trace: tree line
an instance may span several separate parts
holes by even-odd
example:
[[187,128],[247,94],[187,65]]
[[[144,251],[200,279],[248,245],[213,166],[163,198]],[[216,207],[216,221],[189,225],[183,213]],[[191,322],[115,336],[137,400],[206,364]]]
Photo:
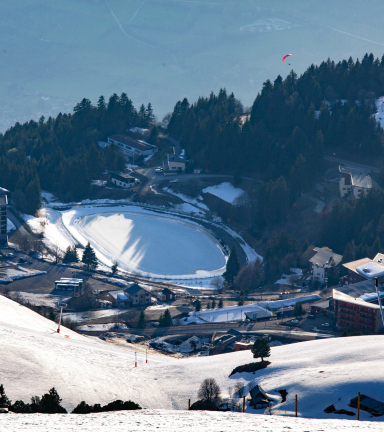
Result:
[[55,118],[49,117],[47,121],[43,116],[38,122],[32,120],[22,125],[17,123],[3,134],[0,135],[0,185],[13,192],[13,200],[20,210],[27,213],[34,214],[41,204],[41,189],[52,192],[65,201],[77,201],[85,198],[90,190],[91,180],[97,179],[105,169],[121,171],[125,168],[124,159],[115,145],[102,149],[97,145],[98,141],[105,140],[110,134],[125,133],[133,126],[147,127],[154,122],[154,114],[150,102],[146,107],[142,104],[138,112],[126,94],[112,94],[107,103],[102,95],[95,106],[86,98],[75,106],[72,114],[60,114]]

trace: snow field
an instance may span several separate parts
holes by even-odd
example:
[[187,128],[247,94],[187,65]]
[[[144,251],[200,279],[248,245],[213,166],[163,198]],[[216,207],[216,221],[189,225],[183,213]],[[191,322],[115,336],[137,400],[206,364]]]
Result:
[[[272,410],[274,415],[293,414],[296,394],[298,395],[300,416],[308,418],[347,418],[352,428],[355,418],[324,413],[324,409],[333,403],[337,409],[355,410],[348,407],[349,400],[360,392],[381,401],[384,378],[380,373],[384,351],[384,336],[366,336],[350,338],[341,338],[298,343],[271,348],[270,366],[254,374],[242,373],[229,378],[230,372],[237,366],[254,361],[251,352],[245,351],[209,357],[193,357],[178,359],[150,354],[146,365],[145,354],[138,353],[138,368],[134,367],[134,353],[127,343],[127,349],[114,347],[97,339],[82,336],[63,328],[61,335],[55,333],[56,327],[54,323],[8,299],[0,296],[0,335],[2,346],[0,353],[0,382],[4,384],[7,394],[12,400],[21,399],[26,400],[33,395],[42,395],[54,385],[63,399],[63,405],[70,410],[82,400],[92,403],[107,403],[116,399],[131,399],[148,409],[172,409],[185,410],[189,399],[196,400],[198,389],[202,380],[209,377],[215,378],[221,388],[223,397],[228,397],[228,387],[234,388],[237,381],[242,380],[246,386],[253,381],[258,382],[277,402]],[[281,404],[277,391],[285,388],[288,392],[287,402]],[[382,418],[371,418],[367,412],[361,412],[362,420],[382,421]],[[279,418],[282,423],[289,421]],[[247,412],[255,412],[250,407]],[[261,409],[255,413],[264,413]]]
[[226,259],[217,241],[204,229],[198,225],[175,218],[161,216],[148,212],[128,211],[125,207],[124,211],[105,212],[94,209],[88,213],[92,209],[71,210],[63,213],[63,220],[64,224],[75,238],[84,245],[89,241],[96,251],[99,259],[107,265],[111,265],[116,260],[122,270],[144,273],[148,276],[160,278],[166,275],[181,277],[195,277],[212,276],[222,274],[225,269]]
[[1,426],[8,432],[30,431],[35,432],[49,432],[56,429],[65,432],[149,432],[155,431],[162,432],[234,432],[248,432],[252,431],[263,432],[315,432],[324,431],[329,432],[382,431],[382,424],[367,421],[361,422],[352,422],[345,420],[328,420],[306,419],[287,417],[254,415],[226,412],[192,411],[142,410],[80,415],[39,414],[21,415],[3,415],[0,420]]
[[12,232],[10,231],[16,230],[16,228],[14,224],[13,224],[11,220],[7,219],[7,233]]
[[236,199],[238,199],[242,195],[246,193],[240,188],[235,188],[231,183],[227,182],[223,182],[223,183],[203,189],[202,193],[209,193],[229,203],[230,204],[234,204]]

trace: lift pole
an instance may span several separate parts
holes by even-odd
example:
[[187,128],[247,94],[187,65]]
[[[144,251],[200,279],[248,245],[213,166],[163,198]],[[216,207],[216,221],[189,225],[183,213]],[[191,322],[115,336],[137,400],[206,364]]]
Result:
[[379,278],[375,277],[375,286],[378,299],[378,303],[380,308],[380,311],[383,325],[384,327],[384,315],[383,311],[382,306],[380,295],[380,293],[378,285],[378,279]]

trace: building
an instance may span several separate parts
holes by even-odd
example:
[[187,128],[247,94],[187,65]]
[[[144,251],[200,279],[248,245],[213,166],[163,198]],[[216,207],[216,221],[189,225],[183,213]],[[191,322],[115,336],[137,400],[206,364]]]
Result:
[[267,408],[271,399],[268,398],[267,394],[262,388],[260,385],[256,385],[255,387],[250,390],[251,404],[255,409],[258,409]]
[[339,189],[341,198],[348,197],[353,195],[357,200],[361,197],[366,195],[372,187],[372,180],[370,176],[365,174],[365,172],[359,169],[352,168],[339,166],[340,177],[339,184]]
[[184,288],[184,290],[188,296],[193,297],[199,297],[203,296],[203,294],[200,289],[194,288]]
[[311,307],[311,314],[318,314],[327,315],[330,305],[330,300],[323,300],[325,301],[320,301],[312,304]]
[[5,190],[7,189],[0,188],[0,246],[7,246],[8,244],[7,222],[7,213],[8,199],[8,195],[9,191]]
[[159,300],[167,302],[176,300],[176,295],[174,291],[168,288],[164,288],[162,292],[158,295]]
[[326,249],[315,247],[313,250],[315,251],[315,255],[309,260],[312,274],[313,278],[318,280],[320,285],[325,285],[328,276],[328,272],[331,267],[335,267],[339,266],[342,260],[342,256],[335,253]]
[[249,342],[235,342],[235,351],[238,351],[251,350],[254,344],[255,343]]
[[125,294],[131,299],[131,305],[133,306],[149,304],[151,303],[151,292],[146,290],[136,283],[135,283],[130,286],[124,290]]
[[174,154],[168,154],[167,156],[166,167],[165,169],[167,173],[174,173],[185,172],[186,167],[186,163],[185,159],[181,156],[178,156]]
[[135,157],[137,158],[143,156],[143,157],[148,156],[154,154],[158,151],[158,147],[141,140],[137,140],[122,134],[116,134],[108,137],[108,145],[115,144],[122,153],[130,157]]
[[140,182],[139,180],[134,177],[124,173],[111,172],[111,182],[116,185],[120,187],[127,188],[131,188],[135,186],[136,184]]
[[369,333],[378,333],[383,328],[383,324],[380,312],[380,307],[378,304],[370,303],[361,298],[355,298],[340,291],[333,289],[333,298],[335,310],[336,325],[339,330],[358,331]]
[[368,280],[372,280],[376,277],[378,278],[380,283],[384,280],[384,254],[377,254],[373,260],[366,258],[343,264],[343,266],[347,269],[348,273],[347,278],[348,284],[352,284],[363,281]]
[[119,308],[126,308],[131,306],[131,298],[127,295],[126,295],[124,291],[113,291],[108,293],[112,306]]
[[55,282],[55,289],[60,290],[70,290],[75,292],[80,290],[82,287],[83,283],[83,279],[73,278],[61,278],[60,280],[56,281]]
[[245,312],[245,315],[249,320],[254,321],[267,320],[271,318],[272,314],[271,312],[263,308],[259,307],[257,309]]

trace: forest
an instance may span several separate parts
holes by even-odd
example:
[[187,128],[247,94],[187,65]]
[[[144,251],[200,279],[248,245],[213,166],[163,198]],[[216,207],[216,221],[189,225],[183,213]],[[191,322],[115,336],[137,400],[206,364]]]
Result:
[[[242,176],[255,176],[263,181],[244,206],[248,209],[242,213],[250,222],[251,229],[276,231],[276,235],[267,250],[267,255],[281,255],[279,263],[285,260],[293,265],[306,250],[307,244],[300,245],[281,232],[288,214],[301,194],[312,189],[325,170],[323,155],[338,149],[347,157],[369,157],[379,160],[383,155],[384,131],[371,115],[375,112],[375,98],[384,95],[384,55],[381,60],[367,53],[361,61],[350,58],[336,63],[328,59],[317,66],[311,65],[300,77],[292,70],[284,80],[280,75],[273,82],[267,79],[248,112],[244,113],[244,107],[234,94],[221,89],[217,95],[213,93],[190,104],[187,98],[177,102],[172,113],[168,115],[167,132],[181,142],[189,157],[189,171],[195,166],[203,167],[207,172],[233,173],[235,183],[241,181]],[[78,103],[71,114],[60,114],[56,117],[15,125],[0,136],[0,185],[12,191],[15,204],[23,212],[34,214],[40,205],[40,189],[55,193],[63,201],[81,200],[88,196],[91,179],[97,179],[105,169],[124,170],[124,161],[116,147],[100,148],[96,143],[115,133],[125,133],[132,126],[149,127],[156,124],[151,104],[136,109],[126,93],[119,95],[113,94],[107,102],[102,95],[95,106],[87,98]],[[331,210],[324,211],[319,218],[320,232],[318,241],[349,257],[356,258],[373,254],[380,249],[384,241],[384,198],[381,192],[374,191],[366,199],[337,202]],[[282,255],[285,245],[278,254],[271,253],[280,242],[288,246],[286,254]]]
[[110,134],[126,132],[132,126],[146,127],[153,122],[154,116],[151,104],[141,106],[138,112],[134,107],[131,101],[124,92],[121,96],[113,94],[107,103],[102,95],[94,107],[88,99],[84,99],[74,107],[74,114],[60,114],[56,117],[45,120],[43,116],[38,122],[31,121],[22,125],[18,123],[0,136],[0,185],[10,190],[16,206],[23,212],[33,214],[40,207],[41,189],[57,194],[64,201],[80,200],[87,197],[92,179],[97,179],[106,168],[110,170],[124,170],[124,159],[114,145],[103,150],[97,145],[98,141],[105,140]]

